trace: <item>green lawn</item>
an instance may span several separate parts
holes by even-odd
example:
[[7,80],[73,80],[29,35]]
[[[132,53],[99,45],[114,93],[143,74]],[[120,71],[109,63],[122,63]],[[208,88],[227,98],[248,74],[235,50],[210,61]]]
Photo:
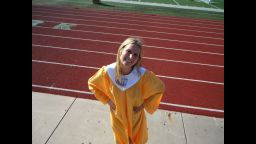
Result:
[[32,0],[32,4],[35,5],[56,5],[61,6],[59,5],[74,7],[85,8],[106,9],[116,10],[123,11],[128,11],[141,13],[154,14],[165,15],[182,17],[199,18],[206,19],[223,20],[224,18],[224,13],[211,12],[192,10],[181,9],[171,8],[158,7],[150,6],[136,5],[130,4],[118,3],[106,2],[102,2],[102,4],[97,4],[99,5],[92,4],[92,0]]
[[224,9],[224,0],[212,0],[211,3],[211,5],[213,5],[219,8]]
[[172,0],[141,0],[141,2],[147,2],[158,3],[171,4],[175,5],[175,2]]
[[176,0],[180,5],[189,6],[203,7],[210,8],[214,8],[208,4],[204,3],[205,2],[201,2],[198,0]]
[[175,5],[192,6],[200,7],[213,8],[219,8],[224,9],[224,0],[211,0],[211,3],[209,4],[207,4],[198,0],[128,0],[131,1],[136,1],[147,2],[158,3],[171,4]]

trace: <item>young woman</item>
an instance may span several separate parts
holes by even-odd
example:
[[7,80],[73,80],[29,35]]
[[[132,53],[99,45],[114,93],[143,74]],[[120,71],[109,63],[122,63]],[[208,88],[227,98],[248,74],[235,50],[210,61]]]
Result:
[[125,40],[121,45],[118,50],[117,55],[116,62],[106,66],[104,66],[89,79],[88,82],[89,89],[93,92],[96,98],[104,104],[108,104],[110,107],[110,112],[111,124],[114,134],[115,140],[117,144],[145,144],[148,139],[147,124],[144,109],[151,114],[156,111],[159,105],[164,92],[165,87],[163,82],[152,72],[148,70],[141,66],[142,54],[142,42],[140,38],[130,37]]

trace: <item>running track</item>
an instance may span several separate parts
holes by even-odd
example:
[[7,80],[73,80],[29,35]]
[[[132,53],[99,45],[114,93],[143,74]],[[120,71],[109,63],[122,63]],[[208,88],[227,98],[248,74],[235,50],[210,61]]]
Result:
[[[166,84],[166,91],[159,108],[169,110],[218,117],[224,117],[224,21],[219,21],[195,19],[161,16],[113,11],[89,9],[79,9],[67,7],[32,6],[32,20],[43,20],[45,22],[32,28],[32,91],[36,91],[90,99],[95,99],[88,89],[87,82],[88,78],[94,74],[101,66],[109,64],[115,61],[116,53],[119,46],[123,40],[129,36],[141,36],[144,40],[144,53],[143,66],[152,71]],[[68,23],[77,24],[70,30],[52,29],[58,23]]]

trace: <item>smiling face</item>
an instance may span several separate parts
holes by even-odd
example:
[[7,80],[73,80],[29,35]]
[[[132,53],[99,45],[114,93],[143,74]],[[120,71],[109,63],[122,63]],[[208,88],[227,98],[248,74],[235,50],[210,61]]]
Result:
[[122,65],[126,68],[132,68],[137,62],[139,58],[140,53],[140,49],[135,45],[133,44],[129,44],[125,46],[121,52],[120,57],[120,61]]
[[139,69],[141,65],[142,58],[143,52],[142,46],[143,42],[139,37],[129,37],[121,44],[118,50],[116,58],[115,76],[115,80],[118,84],[120,83],[120,79],[122,76],[123,75],[127,75],[134,69],[132,68],[136,68],[137,73],[140,75],[140,73]]

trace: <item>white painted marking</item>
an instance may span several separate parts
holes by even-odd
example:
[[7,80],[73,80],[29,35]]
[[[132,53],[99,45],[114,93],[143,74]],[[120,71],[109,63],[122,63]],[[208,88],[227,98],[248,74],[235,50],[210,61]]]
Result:
[[[217,82],[207,81],[202,80],[190,79],[177,77],[165,76],[160,75],[156,75],[156,76],[169,79],[183,80],[186,81],[198,82],[203,83],[213,84],[220,85],[224,85],[224,83]],[[46,61],[36,60],[32,60],[32,62],[43,63],[51,64],[60,65],[68,66],[73,67],[87,68],[92,69],[97,69],[97,70],[101,68],[97,67],[85,66],[80,65],[70,64],[63,63],[53,62]]]
[[49,64],[60,65],[74,67],[85,68],[94,69],[98,70],[100,68],[96,67],[86,66],[71,64],[69,64],[54,62],[44,61],[36,60],[32,60],[32,62],[43,63]]
[[[170,106],[185,108],[191,109],[204,110],[204,111],[219,112],[224,113],[224,111],[223,110],[215,109],[211,109],[207,108],[199,107],[184,105],[169,103],[164,102],[160,102],[160,104]],[[32,84],[32,87],[47,89],[54,90],[64,91],[78,93],[93,95],[93,93],[92,92],[84,91],[69,89],[56,87],[52,87],[40,85]]]
[[[88,11],[94,14],[97,13],[101,13],[99,14],[106,13],[107,13],[111,15],[116,15],[120,16],[120,12],[122,16],[127,16],[128,13],[128,17],[134,18],[133,17],[137,18],[139,17],[140,19],[141,15],[142,14],[138,14],[126,12],[114,11],[102,10],[88,9],[84,11],[85,10],[77,9],[75,11],[79,11],[80,11],[83,15],[85,11],[87,14]],[[205,22],[218,25],[223,25],[223,21],[218,21],[206,20],[194,19],[190,19],[188,20],[192,22],[192,23],[195,22],[203,23]],[[174,19],[175,20],[187,20],[186,18],[172,17],[168,17],[172,19],[171,20],[169,19],[165,19],[165,17],[160,19],[161,20],[170,21]],[[65,7],[65,10],[68,9],[72,11],[73,13],[75,9],[71,8]],[[153,17],[149,15],[151,14],[145,14],[142,16],[146,17],[144,16],[148,17],[146,16]],[[223,15],[220,13],[210,13],[212,14]],[[44,6],[43,10],[44,9],[50,10],[49,8],[45,8]],[[43,7],[38,8],[38,6],[36,9],[43,9],[41,8]],[[60,9],[60,11],[63,11],[63,9]],[[156,17],[152,18],[155,19],[156,19]],[[51,8],[52,11],[53,9]],[[32,8],[34,9],[36,8]],[[56,9],[55,7],[54,9]],[[201,11],[200,13],[202,13]],[[149,19],[151,19],[150,17]]]
[[173,77],[167,76],[157,75],[158,77],[167,78],[181,80],[189,81],[198,82],[211,84],[224,85],[224,83],[217,82],[207,81],[202,80],[190,79],[185,78]]
[[[223,47],[225,45],[216,44],[206,43],[198,42],[186,41],[180,40],[168,39],[156,38],[150,37],[138,36],[144,39],[151,39],[158,40],[167,41],[174,42],[189,43],[193,44],[206,45],[215,46],[219,47]],[[126,36],[128,37],[133,35],[119,34],[110,33],[102,32],[89,31],[79,30],[74,30],[70,29],[69,31],[79,32],[84,33],[93,33],[102,34],[111,35],[122,36]],[[52,29],[52,27],[38,26],[37,27],[37,28],[48,29]]]
[[[202,26],[189,25],[183,24],[176,24],[175,22],[171,23],[155,22],[150,21],[138,20],[129,19],[129,21],[136,23],[137,22],[142,22],[150,24],[160,24],[169,25],[170,27],[173,26],[182,26],[186,27],[199,28],[209,29],[216,30],[225,30],[222,28],[217,28]],[[90,16],[86,15],[72,14],[67,14],[52,12],[47,12],[37,11],[33,11],[36,12],[46,14],[57,14],[63,16],[78,16],[86,19],[87,18],[94,18],[105,19],[109,19],[110,21],[113,20],[128,20],[126,19],[113,18],[107,17],[102,17],[98,16],[98,17],[94,15]]]
[[[137,31],[146,32],[155,33],[166,34],[175,35],[187,37],[192,37],[201,38],[210,39],[225,40],[222,38],[217,38],[205,36],[201,36],[186,34],[175,33],[165,32],[152,31],[148,30],[135,29],[127,28],[122,28],[107,26],[92,25],[88,24],[75,24],[78,26],[82,26],[97,27],[103,28],[114,29],[118,29],[132,31],[132,32]],[[64,23],[61,21],[46,21],[44,22],[60,23]]]
[[217,65],[207,64],[201,63],[189,62],[185,61],[181,61],[168,59],[163,59],[148,57],[142,57],[146,59],[151,59],[161,61],[174,62],[178,63],[182,63],[196,65],[210,66],[213,67],[219,67],[223,68],[225,66]]
[[176,48],[169,48],[157,46],[143,45],[151,48],[162,49],[167,49],[168,51],[168,49],[172,50],[183,51],[187,52],[202,53],[206,54],[219,55],[225,55],[221,53],[208,52],[204,51],[189,50]]
[[[199,10],[204,11],[219,12],[224,13],[224,10],[220,9],[207,8],[199,7],[183,6],[171,5],[159,4],[159,3],[157,4],[153,3],[153,4],[150,2],[142,2],[144,3],[133,1],[128,1],[112,0],[103,0],[101,1],[110,2],[125,3],[131,4],[142,5],[146,5],[160,7],[176,8],[182,9],[186,9]],[[79,5],[86,3],[87,5],[87,2],[81,2],[67,1],[70,3],[79,3]],[[62,0],[57,0],[60,1]]]
[[34,14],[33,16],[47,17],[50,18],[58,18],[70,20],[75,20],[80,22],[82,21],[89,22],[87,21],[92,22],[101,22],[105,24],[107,23],[116,24],[121,24],[125,25],[138,26],[145,27],[154,28],[169,29],[181,30],[185,31],[198,32],[205,33],[220,34],[224,34],[222,33],[214,32],[198,30],[184,29],[179,28],[163,27],[156,26],[142,25],[136,24],[122,23],[118,22],[106,21],[93,20],[79,19],[70,18],[55,16],[50,16],[38,15]]
[[205,108],[201,107],[189,106],[185,105],[175,104],[170,103],[160,102],[160,104],[171,106],[178,107],[186,108],[190,109],[194,109],[208,111],[217,112],[224,113],[224,111],[223,110],[215,109]]
[[[99,51],[94,51],[83,49],[84,50],[71,48],[58,47],[52,46],[40,45],[32,44],[32,46],[47,47],[47,48],[56,49],[60,49],[74,51],[78,51],[92,53],[97,53],[101,54],[112,55],[116,56],[116,54],[115,53],[111,53]],[[169,59],[164,59],[149,57],[142,57],[146,59],[150,59],[160,61],[174,62],[178,63],[182,63],[196,65],[210,66],[213,67],[222,67],[222,68],[225,66],[217,65],[207,64],[201,63],[189,62],[185,61],[181,61]]]
[[189,6],[181,5],[183,6],[179,5],[173,5],[169,4],[169,5],[158,3],[159,4],[148,2],[144,2],[142,3],[134,1],[128,1],[112,0],[101,0],[104,1],[109,2],[124,3],[132,4],[141,5],[148,5],[152,6],[165,7],[173,8],[182,9],[190,9],[200,11],[198,10],[206,11],[219,12],[224,13],[224,9],[217,9],[211,8],[199,7]]
[[[40,34],[32,33],[32,35],[42,36],[60,38],[70,39],[81,40],[94,41],[99,42],[112,43],[116,44],[120,44],[120,42],[102,41],[104,40],[87,39],[81,38],[66,37],[62,36],[50,35]],[[208,52],[202,51],[189,50],[174,48],[170,48],[155,46],[145,45],[143,46],[152,48],[161,49],[167,49],[181,51],[191,52],[198,53],[202,53],[216,55],[225,55],[221,53]]]
[[[223,24],[216,22],[211,21],[207,21],[207,23],[203,23],[203,21],[197,20],[188,20],[191,22],[185,21],[178,21],[182,19],[172,17],[171,19],[159,19],[158,17],[152,18],[145,17],[141,16],[134,16],[120,15],[120,13],[116,14],[110,13],[112,14],[108,14],[97,11],[91,11],[90,9],[90,12],[86,12],[86,14],[89,14],[94,16],[99,15],[108,17],[111,16],[117,16],[121,18],[128,19],[144,19],[150,21],[160,21],[168,23],[175,23],[177,22],[191,24],[198,24],[208,26],[223,26]],[[42,10],[44,11],[63,12],[63,10],[50,9],[46,8],[35,8],[38,10],[33,10],[32,12],[37,11],[42,11]],[[80,14],[84,15],[84,13],[82,12],[77,12],[72,9],[70,10],[65,10],[65,12],[70,13]],[[217,15],[221,15],[219,14],[214,14]],[[194,12],[189,12],[192,13]],[[206,22],[205,20],[204,22]]]
[[80,93],[85,94],[91,94],[89,95],[93,94],[91,92],[83,91],[69,89],[54,87],[44,86],[40,85],[32,84],[32,87],[42,88],[46,89],[55,90],[65,91],[70,92]]
[[109,55],[117,55],[115,53],[111,53],[105,52],[93,51],[84,49],[80,50],[82,49],[67,48],[62,47],[50,46],[42,45],[32,44],[32,46],[46,47],[49,48],[56,49],[60,49],[74,51],[78,51],[92,53],[106,54]]

